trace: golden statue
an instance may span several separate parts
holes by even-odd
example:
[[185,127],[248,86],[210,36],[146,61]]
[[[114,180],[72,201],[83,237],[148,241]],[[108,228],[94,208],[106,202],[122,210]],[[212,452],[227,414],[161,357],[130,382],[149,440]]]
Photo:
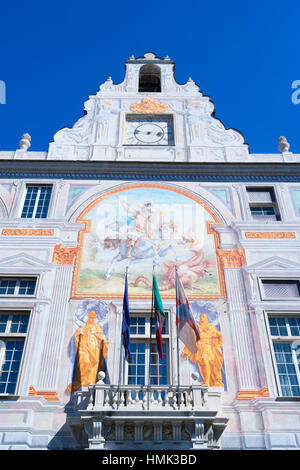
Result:
[[222,335],[214,325],[208,322],[208,318],[206,314],[202,314],[200,318],[199,328],[200,330],[200,339],[197,344],[198,345],[198,349],[197,353],[192,354],[186,346],[183,351],[182,357],[188,356],[191,361],[197,365],[201,374],[203,380],[200,384],[205,384],[209,386],[223,386],[221,371],[223,360],[222,347],[223,343],[223,339]]
[[95,384],[97,380],[97,373],[103,369],[104,358],[107,356],[109,342],[107,341],[103,332],[103,328],[100,324],[96,323],[97,316],[96,312],[93,310],[89,313],[87,323],[82,327],[76,330],[73,336],[75,342],[76,352],[76,366],[75,377],[72,383],[68,385],[67,392],[70,393],[75,391],[82,387],[86,387],[91,384]]

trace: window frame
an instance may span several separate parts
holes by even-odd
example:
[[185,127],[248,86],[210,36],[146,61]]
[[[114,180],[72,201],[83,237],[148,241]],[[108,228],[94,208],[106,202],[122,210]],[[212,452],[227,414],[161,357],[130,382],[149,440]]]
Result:
[[[150,348],[149,350],[150,342],[150,328],[151,312],[139,310],[135,312],[131,312],[131,318],[142,317],[146,317],[145,326],[145,334],[132,334],[130,331],[130,343],[145,343],[145,386],[149,386],[149,358]],[[170,321],[171,313],[169,310],[165,310],[166,316],[167,333],[162,334],[162,338],[166,345],[166,349],[167,359],[166,363],[167,369],[167,383],[169,386],[172,382],[171,363],[171,357],[172,357],[170,349],[171,347],[171,336]],[[123,362],[124,372],[124,383],[128,384],[128,373],[129,365],[127,361],[125,361],[125,368]],[[151,344],[156,343],[156,336],[154,331],[151,336]],[[154,320],[154,312],[153,314],[153,322]],[[139,387],[139,383],[135,386]]]
[[[281,213],[279,209],[278,201],[275,187],[271,186],[245,186],[246,194],[250,215],[252,221],[260,223],[260,222],[269,223],[278,222],[282,221],[282,217]],[[261,218],[254,218],[252,213],[251,208],[257,208],[262,208],[260,209],[269,208],[273,208],[275,215],[275,219],[266,220],[268,219],[263,217]],[[271,201],[250,201],[249,192],[269,192],[270,194]]]
[[[259,289],[260,295],[262,301],[300,301],[300,281],[299,277],[280,278],[276,277],[263,276],[258,278]],[[284,284],[289,282],[296,281],[298,285],[299,296],[297,297],[267,297],[265,293],[265,291],[263,283],[265,281],[271,281]]]
[[300,392],[299,390],[299,395],[284,395],[280,381],[280,376],[278,366],[276,359],[276,355],[274,347],[274,344],[290,344],[293,362],[292,363],[295,369],[298,382],[298,386],[300,391],[300,367],[298,365],[298,363],[295,350],[293,350],[292,345],[296,342],[300,343],[300,335],[296,336],[291,335],[283,336],[282,335],[276,336],[271,335],[271,328],[269,320],[271,318],[285,318],[285,324],[288,325],[286,319],[295,317],[300,319],[300,311],[286,311],[282,310],[278,311],[268,310],[264,312],[265,316],[265,320],[267,331],[270,347],[270,351],[274,372],[275,380],[277,391],[279,397],[285,399],[293,399],[300,400]]
[[[28,321],[27,328],[26,332],[18,333],[13,333],[9,331],[0,332],[0,341],[6,342],[14,339],[21,340],[23,339],[23,348],[17,375],[17,379],[15,384],[15,388],[13,393],[5,393],[0,392],[0,399],[8,397],[15,397],[19,395],[18,393],[25,360],[27,345],[31,327],[32,315],[32,308],[20,308],[18,307],[14,309],[10,308],[0,308],[0,316],[6,314],[7,314],[11,317],[17,314],[24,315],[28,315]],[[6,326],[6,331],[8,328]],[[5,352],[4,355],[5,358]]]
[[[45,220],[49,218],[49,215],[51,211],[52,202],[53,198],[54,185],[51,183],[45,184],[37,182],[29,182],[24,185],[21,201],[20,199],[20,204],[18,214],[18,218],[30,220],[34,219],[35,220]],[[39,191],[34,204],[34,210],[32,216],[33,217],[22,217],[23,212],[26,199],[29,186],[30,187],[36,187],[40,190]],[[46,187],[51,188],[51,192],[49,202],[47,209],[47,212],[46,217],[35,217],[39,202],[40,198],[41,190],[42,187]]]
[[[1,294],[0,292],[0,298],[32,298],[36,298],[39,284],[39,276],[37,275],[23,275],[25,276],[19,275],[7,275],[3,274],[5,275],[0,275],[0,282],[3,280],[16,280],[17,282],[15,289],[16,289],[13,294]],[[21,281],[25,281],[28,280],[35,280],[35,284],[34,293],[32,294],[19,294],[20,284]]]

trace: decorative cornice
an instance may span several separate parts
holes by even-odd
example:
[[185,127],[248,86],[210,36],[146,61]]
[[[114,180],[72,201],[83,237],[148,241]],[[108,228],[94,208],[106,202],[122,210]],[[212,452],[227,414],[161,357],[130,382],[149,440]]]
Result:
[[75,257],[77,253],[78,249],[77,247],[73,248],[74,247],[64,247],[60,244],[54,247],[53,257],[52,261],[57,264],[68,265],[72,265],[74,262]]
[[54,234],[54,230],[52,229],[7,229],[3,228],[1,234],[3,236],[53,236]]
[[217,249],[217,253],[220,258],[223,267],[226,268],[241,268],[246,262],[245,250],[241,247],[239,247],[235,250],[229,250]]
[[154,162],[138,162],[104,161],[67,161],[41,160],[37,161],[23,160],[0,160],[0,178],[16,178],[63,179],[120,180],[176,181],[235,182],[263,182],[267,181],[278,182],[300,182],[300,163],[272,163],[271,168],[269,164],[219,162],[213,163],[197,162]]
[[245,232],[245,237],[249,239],[295,239],[297,235],[293,232]]

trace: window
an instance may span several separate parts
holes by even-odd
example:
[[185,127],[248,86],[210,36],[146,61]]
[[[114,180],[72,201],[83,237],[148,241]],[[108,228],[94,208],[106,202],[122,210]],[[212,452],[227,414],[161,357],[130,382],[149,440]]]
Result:
[[52,186],[46,185],[27,185],[25,199],[21,215],[21,218],[46,218],[48,213],[49,206],[52,189]]
[[152,64],[148,64],[141,67],[139,75],[139,92],[161,92],[161,77],[160,68],[157,66]]
[[277,221],[281,220],[273,188],[268,188],[258,187],[260,188],[248,187],[247,190],[249,205],[251,214],[253,220],[260,221]]
[[29,324],[29,312],[21,311],[1,311],[0,314],[0,394],[14,394],[16,390],[17,382],[19,375],[23,351]]
[[276,366],[277,377],[281,395],[287,397],[300,396],[300,372],[299,368],[300,362],[300,317],[292,316],[272,316],[270,315],[268,319],[273,348],[273,353]]
[[262,289],[262,299],[275,299],[279,300],[284,299],[295,299],[300,298],[300,289],[299,280],[282,280],[266,279],[261,281]]
[[[128,377],[128,384],[137,385],[145,385],[149,384],[149,366],[150,344],[150,322],[151,318],[149,314],[136,314],[131,317],[130,335],[131,347],[130,346],[131,355],[127,373]],[[154,319],[153,319],[151,343],[150,385],[166,385],[170,383],[169,376],[169,335],[168,316],[166,313],[166,319],[162,330],[163,340],[163,360],[159,360],[155,332]]]
[[36,285],[37,278],[20,278],[4,277],[0,277],[0,296],[31,296],[35,295]]

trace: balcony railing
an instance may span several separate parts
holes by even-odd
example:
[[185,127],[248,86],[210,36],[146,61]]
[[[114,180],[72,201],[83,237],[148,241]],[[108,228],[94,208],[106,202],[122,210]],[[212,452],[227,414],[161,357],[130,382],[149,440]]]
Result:
[[[105,375],[102,371],[99,375],[99,381],[94,385],[90,385],[86,391],[79,391],[74,394],[73,410],[70,425],[76,435],[80,435],[84,429],[88,437],[88,447],[99,449],[111,448],[115,445],[132,446],[137,444],[153,442],[157,445],[168,446],[186,446],[183,448],[218,448],[220,437],[226,426],[228,419],[220,412],[221,392],[202,385],[122,385],[106,384],[102,381]],[[79,445],[84,446],[83,439]]]
[[[134,410],[154,410],[158,408],[162,408],[166,410],[191,410],[204,408],[207,402],[208,389],[204,386],[180,386],[174,385],[162,386],[150,385],[152,386],[129,385],[121,385],[121,386],[101,384],[97,384],[89,387],[89,403],[87,407],[88,410],[101,411],[129,409]],[[82,395],[77,397],[82,401]]]

